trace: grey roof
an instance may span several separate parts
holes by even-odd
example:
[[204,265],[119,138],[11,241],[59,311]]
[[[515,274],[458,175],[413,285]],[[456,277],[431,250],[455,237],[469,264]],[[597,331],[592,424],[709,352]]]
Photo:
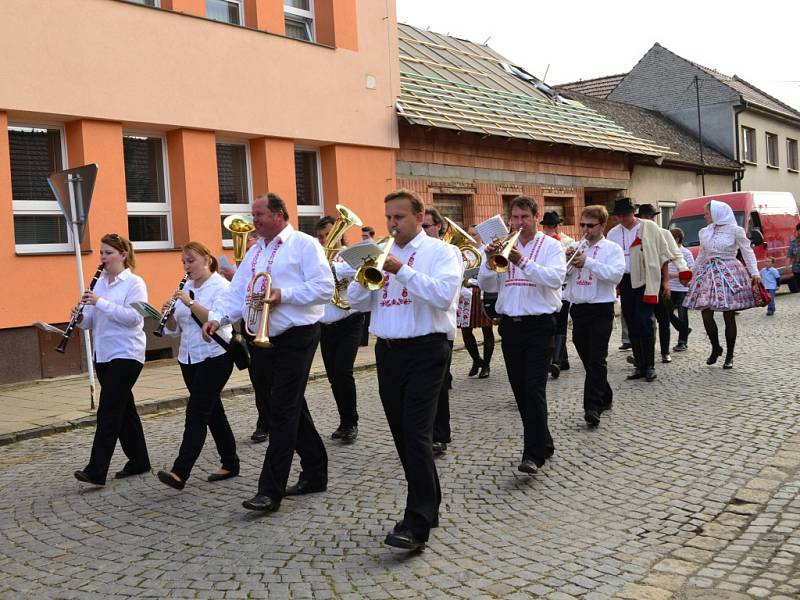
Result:
[[676,154],[665,156],[665,162],[730,170],[737,170],[741,168],[738,162],[727,157],[705,144],[703,148],[703,162],[701,163],[698,143],[695,135],[685,130],[659,113],[632,105],[595,97],[570,90],[563,90],[564,94],[583,103],[614,121],[638,137],[650,139],[660,145],[667,146]]
[[605,99],[616,88],[619,83],[628,73],[621,73],[623,74],[612,75],[566,83],[555,86],[557,89],[568,90],[595,97]]
[[634,135],[601,114],[581,104],[560,99],[552,89],[487,46],[421,29],[401,23],[398,28],[401,82],[401,93],[397,103],[398,114],[409,123],[470,132],[655,156],[669,154],[671,150]]

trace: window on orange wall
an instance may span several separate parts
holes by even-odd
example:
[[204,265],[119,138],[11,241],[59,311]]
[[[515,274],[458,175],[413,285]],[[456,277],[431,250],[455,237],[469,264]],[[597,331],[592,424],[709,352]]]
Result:
[[206,0],[206,17],[213,20],[236,25],[242,25],[242,0]]
[[72,250],[71,234],[57,201],[48,184],[47,178],[50,173],[66,168],[66,152],[64,130],[59,126],[24,124],[19,123],[8,125],[15,243],[15,252],[22,253],[55,252]]
[[132,3],[141,4],[147,6],[154,7],[158,7],[161,5],[160,4],[159,0],[125,0]]
[[320,159],[319,152],[314,149],[303,149],[297,148],[295,152],[295,168],[297,203],[298,221],[300,230],[314,236],[314,228],[317,222],[324,214],[323,204]]
[[[249,154],[247,144],[238,142],[220,142],[216,143],[217,166],[220,209],[220,222],[224,221],[225,217],[232,214],[249,214],[251,209],[252,190]],[[231,233],[221,225],[223,247],[232,247]]]
[[129,237],[136,249],[160,249],[172,247],[171,213],[169,194],[166,143],[164,136],[128,132],[123,135],[123,142],[128,218]]
[[314,0],[284,0],[284,5],[285,27],[286,36],[307,41],[314,41]]

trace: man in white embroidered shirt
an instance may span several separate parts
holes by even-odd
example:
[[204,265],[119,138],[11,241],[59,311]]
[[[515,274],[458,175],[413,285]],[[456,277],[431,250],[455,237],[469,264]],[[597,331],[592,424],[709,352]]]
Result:
[[418,195],[411,191],[401,189],[385,197],[387,227],[394,237],[394,245],[383,266],[385,281],[381,290],[370,292],[355,280],[349,285],[348,294],[351,306],[360,311],[372,311],[370,330],[378,339],[375,350],[380,397],[408,484],[407,504],[403,518],[384,540],[388,545],[409,550],[419,549],[427,542],[431,527],[437,526],[441,493],[431,446],[438,394],[444,377],[450,353],[447,335],[453,325],[448,311],[453,311],[461,280],[461,265],[450,245],[426,235],[422,229],[424,206]]
[[[261,238],[248,252],[235,274],[228,290],[215,301],[203,330],[207,338],[220,326],[240,319],[246,312],[246,296],[248,285],[257,272],[270,273],[273,283],[267,301],[269,305],[269,336],[272,347],[251,346],[251,360],[256,381],[267,403],[270,420],[269,440],[256,496],[243,502],[244,508],[266,512],[277,510],[284,495],[294,495],[325,491],[327,484],[327,456],[323,442],[315,428],[304,397],[309,371],[320,337],[320,320],[334,290],[333,277],[321,247],[313,237],[295,230],[288,221],[289,216],[283,200],[275,194],[270,193],[255,199],[252,208],[253,222]],[[286,487],[295,449],[300,457],[302,470],[298,484]],[[249,327],[255,331],[259,329],[261,317]]]
[[625,271],[625,261],[621,247],[605,238],[602,232],[609,214],[603,205],[586,206],[582,211],[579,224],[586,243],[585,249],[572,256],[576,249],[572,248],[567,251],[572,260],[566,279],[565,298],[571,305],[571,314],[573,322],[573,341],[585,369],[584,398],[584,419],[591,428],[599,425],[601,412],[610,408],[613,400],[613,392],[607,380],[607,364],[608,346],[613,326],[616,288]]
[[531,197],[517,196],[510,204],[510,223],[512,230],[520,230],[520,235],[508,258],[510,263],[507,272],[495,272],[488,267],[487,259],[500,250],[498,242],[486,246],[487,260],[483,260],[478,277],[481,288],[496,286],[499,291],[495,310],[502,316],[499,330],[504,358],[509,379],[518,407],[524,428],[524,447],[518,471],[534,474],[554,452],[554,445],[548,426],[546,387],[552,357],[556,324],[556,316],[562,305],[561,288],[565,273],[565,255],[560,242],[536,230],[537,204]]

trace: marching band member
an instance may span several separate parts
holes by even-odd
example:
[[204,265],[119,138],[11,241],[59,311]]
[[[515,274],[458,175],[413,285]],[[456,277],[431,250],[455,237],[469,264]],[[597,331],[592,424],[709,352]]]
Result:
[[[553,378],[558,378],[561,372],[570,369],[566,341],[570,307],[569,301],[562,298],[562,305],[557,317],[557,330],[554,339],[554,347],[552,363],[550,369],[550,373]],[[559,226],[562,220],[556,211],[549,211],[544,213],[542,220],[540,224],[544,233],[560,242],[563,250],[565,251],[572,246],[575,240],[569,236],[559,231]]]
[[[324,314],[321,320],[320,348],[326,373],[337,407],[340,419],[339,427],[331,435],[332,439],[339,439],[347,443],[355,441],[358,434],[357,391],[353,371],[354,365],[361,339],[364,317],[363,313],[350,309],[344,310],[330,302],[324,305]],[[355,270],[337,256],[330,266],[337,285],[344,284],[353,277]],[[328,234],[336,221],[331,217],[322,217],[315,227],[317,240],[324,246]],[[346,289],[340,288],[343,300],[347,300]]]
[[[268,272],[274,282],[259,319],[268,317],[271,347],[252,346],[251,354],[254,375],[267,403],[270,419],[269,440],[256,496],[242,503],[245,508],[265,512],[277,511],[284,495],[295,495],[323,491],[327,488],[327,456],[323,442],[315,428],[304,397],[309,372],[319,340],[323,305],[329,301],[334,290],[333,278],[321,247],[311,236],[295,230],[288,221],[289,215],[282,198],[270,192],[255,199],[252,208],[253,222],[261,238],[247,253],[228,289],[215,300],[203,329],[206,339],[220,327],[242,318],[247,312],[247,287],[257,273]],[[298,483],[287,490],[286,486],[295,450],[300,457],[302,470]],[[252,289],[254,295],[263,290]]]
[[[209,475],[207,480],[212,482],[238,476],[239,464],[234,435],[227,419],[220,395],[232,372],[233,362],[225,348],[214,342],[203,341],[201,323],[207,321],[209,308],[217,297],[231,285],[218,271],[218,261],[204,244],[192,240],[182,248],[182,265],[190,280],[162,307],[165,313],[174,307],[174,311],[166,322],[165,334],[181,336],[178,359],[184,382],[190,394],[186,410],[184,433],[178,455],[171,471],[159,471],[157,477],[164,484],[178,490],[182,490],[205,443],[207,429],[210,430],[222,462],[222,468]],[[227,325],[220,330],[221,338],[230,339],[232,326]]]
[[622,247],[626,263],[626,272],[621,281],[619,287],[622,310],[629,332],[630,342],[632,346],[635,368],[633,373],[626,378],[632,380],[644,379],[649,383],[657,378],[654,365],[655,339],[653,323],[653,312],[661,296],[669,297],[668,261],[674,262],[679,272],[679,279],[688,281],[692,275],[670,234],[668,241],[657,224],[649,220],[641,220],[634,216],[636,208],[630,198],[616,199],[613,215],[617,216],[619,223],[608,232],[608,239]]
[[385,208],[388,230],[394,234],[394,245],[383,266],[386,279],[381,290],[371,292],[354,280],[348,288],[349,301],[356,310],[372,311],[371,333],[378,337],[375,351],[380,397],[408,485],[407,504],[403,518],[387,536],[384,543],[391,546],[411,550],[422,548],[428,540],[431,527],[437,526],[441,493],[432,451],[433,424],[437,406],[437,397],[445,375],[450,355],[448,336],[455,322],[453,313],[462,275],[462,264],[449,245],[423,233],[424,206],[418,194],[402,189],[385,196]]
[[535,220],[538,214],[538,205],[529,196],[518,196],[510,203],[512,230],[520,230],[520,235],[508,258],[511,264],[507,272],[499,273],[489,269],[487,259],[500,250],[497,242],[488,245],[478,278],[482,289],[499,289],[496,308],[501,317],[499,329],[506,368],[524,428],[524,448],[518,471],[534,474],[554,452],[554,445],[548,426],[546,387],[553,349],[553,341],[556,330],[556,315],[561,308],[561,289],[566,270],[564,253],[559,242],[537,230]]
[[601,413],[612,406],[613,392],[607,380],[607,358],[609,341],[613,327],[616,287],[622,278],[625,268],[624,256],[620,247],[604,237],[603,232],[608,216],[607,210],[602,205],[586,206],[580,215],[580,229],[588,246],[573,258],[566,280],[565,297],[570,304],[573,327],[573,342],[585,369],[584,395],[583,400],[585,421],[591,428],[599,425]]
[[[495,341],[493,329],[495,322],[487,315],[482,302],[482,291],[478,284],[477,279],[470,279],[461,291],[457,315],[458,325],[461,330],[462,337],[465,346],[473,362],[468,374],[469,378],[477,375],[481,379],[489,377],[491,360],[494,350]],[[482,359],[476,338],[473,331],[476,327],[482,330],[484,355]],[[480,243],[480,237],[473,224],[467,232],[480,244],[478,252],[483,252],[484,245]]]
[[74,473],[75,478],[82,482],[101,486],[105,484],[110,463],[118,439],[128,461],[123,469],[116,473],[115,478],[123,478],[150,471],[150,461],[141,422],[136,409],[132,390],[143,367],[145,356],[145,334],[143,330],[143,318],[135,309],[130,307],[131,302],[148,300],[145,281],[131,271],[135,266],[134,250],[129,240],[116,234],[107,234],[101,238],[100,253],[104,270],[93,291],[85,291],[81,300],[85,305],[82,318],[77,325],[83,329],[90,329],[93,335],[95,368],[101,386],[96,429],[89,462],[85,468]]

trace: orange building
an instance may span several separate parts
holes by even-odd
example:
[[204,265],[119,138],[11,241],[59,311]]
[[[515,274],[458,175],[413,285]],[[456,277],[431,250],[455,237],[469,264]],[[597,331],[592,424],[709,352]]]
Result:
[[[332,214],[336,203],[344,204],[381,232],[383,227],[382,197],[396,185],[395,156],[399,138],[393,100],[400,94],[394,0],[4,0],[0,5],[0,213],[0,264],[5,290],[0,303],[0,383],[75,372],[80,368],[80,344],[73,340],[65,356],[52,351],[58,341],[30,326],[36,320],[63,324],[78,296],[72,240],[45,178],[52,171],[94,162],[100,165],[83,250],[83,266],[88,278],[98,263],[99,238],[108,231],[130,236],[137,251],[138,273],[146,279],[151,303],[160,306],[181,278],[180,246],[193,238],[206,242],[216,254],[227,252],[220,221],[228,214],[248,211],[253,198],[269,190],[286,199],[295,226],[308,231],[322,214]],[[148,340],[149,358],[159,356],[158,339]]]

